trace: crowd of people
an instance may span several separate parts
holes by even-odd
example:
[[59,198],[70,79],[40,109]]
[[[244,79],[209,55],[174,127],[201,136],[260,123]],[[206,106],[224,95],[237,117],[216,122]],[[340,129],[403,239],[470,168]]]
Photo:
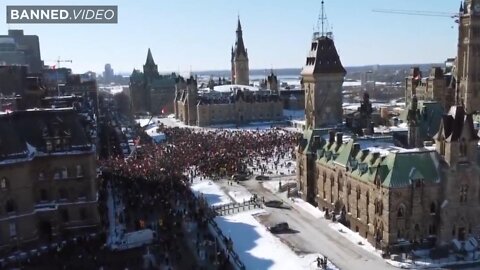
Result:
[[[273,157],[276,167],[280,159],[293,156],[297,138],[296,134],[280,130],[252,131],[206,130],[201,131],[183,128],[162,127],[158,130],[166,135],[166,141],[160,144],[149,143],[140,145],[130,158],[112,157],[101,162],[104,182],[100,190],[100,199],[105,202],[108,188],[115,188],[115,195],[122,200],[126,211],[120,216],[116,216],[115,221],[108,221],[108,211],[106,203],[102,203],[100,211],[103,216],[104,228],[110,228],[108,222],[115,222],[120,220],[128,231],[150,227],[157,228],[161,250],[158,256],[159,263],[168,267],[173,267],[184,262],[184,249],[180,244],[185,242],[185,222],[195,222],[202,234],[207,233],[206,224],[212,216],[208,208],[195,197],[189,187],[189,181],[196,177],[215,179],[216,177],[227,176],[247,172],[249,167],[262,172],[268,169],[264,161]],[[229,250],[217,250],[208,254],[208,260],[215,260],[220,265],[219,269],[228,269]]]
[[134,158],[126,159],[120,157],[108,159],[102,164],[119,175],[131,178],[144,177],[151,180],[158,180],[164,176],[166,180],[173,176],[180,177],[191,168],[195,168],[192,173],[197,176],[212,178],[240,173],[245,173],[248,167],[253,167],[262,172],[266,172],[267,168],[263,161],[269,158],[274,157],[276,163],[287,155],[294,158],[294,149],[298,138],[298,134],[281,130],[252,131],[240,130],[209,130],[197,131],[193,129],[160,127],[159,131],[165,133],[167,139],[165,143],[154,145],[145,145],[136,151]]

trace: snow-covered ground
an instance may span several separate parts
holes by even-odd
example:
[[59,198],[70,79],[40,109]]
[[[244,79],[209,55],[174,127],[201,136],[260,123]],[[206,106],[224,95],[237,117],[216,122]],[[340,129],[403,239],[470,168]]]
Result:
[[271,191],[273,193],[278,193],[279,191],[279,185],[281,181],[282,186],[286,184],[296,183],[296,181],[293,177],[293,179],[287,179],[277,180],[271,179],[273,180],[267,180],[263,181],[262,186],[267,189]]
[[[261,269],[282,270],[287,269],[291,270],[296,269],[318,269],[316,266],[316,260],[317,256],[323,257],[318,254],[311,254],[300,256],[294,252],[278,238],[273,235],[261,224],[256,220],[253,214],[258,214],[258,210],[254,212],[245,212],[230,216],[216,217],[215,219],[218,225],[227,237],[231,237],[233,244],[233,248],[240,257],[240,259],[245,265],[246,269]],[[327,269],[338,269],[329,263]]]
[[299,208],[316,218],[323,218],[325,215],[325,213],[316,207],[306,202],[301,199],[295,198],[294,201],[294,205]]
[[207,202],[211,206],[218,206],[228,204],[232,202],[231,198],[226,194],[221,189],[218,185],[211,180],[206,180],[202,181],[196,181],[191,187],[191,188],[197,196],[202,196]]
[[119,217],[123,213],[125,208],[120,199],[114,193],[110,184],[108,184],[107,191],[107,203],[109,223],[109,228],[107,240],[107,246],[112,247],[121,242],[126,228],[124,224],[119,221]]

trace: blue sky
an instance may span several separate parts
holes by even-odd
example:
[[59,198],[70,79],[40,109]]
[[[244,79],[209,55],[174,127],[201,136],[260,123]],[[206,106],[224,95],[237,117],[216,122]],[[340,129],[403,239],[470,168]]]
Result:
[[[149,47],[160,71],[176,71],[229,69],[230,49],[235,40],[237,13],[241,17],[245,43],[249,53],[251,68],[274,68],[301,67],[306,56],[313,29],[321,9],[320,0],[125,0],[121,1],[101,0],[80,1],[58,0],[3,0],[0,6],[0,33],[5,33],[10,29],[24,29],[26,34],[35,34],[39,36],[42,56],[46,64],[54,65],[57,58],[70,59],[74,62],[65,66],[73,68],[74,72],[82,72],[87,70],[102,71],[105,63],[111,63],[115,71],[128,72],[143,65]],[[454,12],[458,11],[460,0],[326,0],[326,10],[329,23],[333,28],[336,45],[344,66],[438,62],[443,62],[446,58],[455,56],[458,30],[454,19],[443,17],[427,17],[374,13],[371,9],[397,9]],[[5,21],[6,5],[69,5],[108,4],[119,5],[119,23],[111,25],[86,25],[18,24],[7,25]]]

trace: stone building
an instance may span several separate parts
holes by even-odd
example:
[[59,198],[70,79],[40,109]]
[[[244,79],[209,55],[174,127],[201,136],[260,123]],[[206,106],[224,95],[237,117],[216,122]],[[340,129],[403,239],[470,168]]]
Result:
[[236,40],[235,45],[232,49],[231,56],[231,72],[232,84],[243,85],[249,85],[249,65],[248,52],[244,45],[242,28],[241,26],[240,19],[238,19],[238,23],[236,33]]
[[174,73],[167,75],[163,75],[159,74],[157,65],[156,65],[151,52],[149,48],[147,55],[147,58],[142,73],[138,70],[134,69],[130,77],[130,88],[133,113],[142,113],[149,112],[153,114],[168,113],[173,112],[173,102],[175,95],[175,82],[177,75]]
[[306,130],[299,147],[297,170],[298,183],[302,197],[312,204],[335,213],[341,222],[358,232],[376,247],[394,252],[418,246],[428,247],[449,245],[452,240],[465,241],[470,237],[478,237],[480,222],[477,214],[480,209],[480,190],[477,146],[478,138],[474,129],[472,115],[465,113],[463,107],[452,107],[449,113],[443,117],[439,131],[435,137],[435,146],[412,149],[400,148],[386,142],[380,143],[371,138],[346,137],[340,132],[330,131],[327,136],[324,129]]
[[432,68],[428,77],[422,77],[422,73],[418,67],[413,67],[406,79],[405,97],[407,106],[410,106],[413,95],[416,96],[418,100],[431,101],[436,101],[447,111],[451,106],[455,104],[455,99],[454,95],[455,89],[455,85],[452,85],[452,74],[446,64],[444,69],[437,67]]
[[[341,114],[336,111],[341,107],[341,97],[335,95],[343,80],[344,72],[331,39],[323,36],[315,37],[302,74],[306,92],[306,127],[299,143],[297,157],[297,176],[299,191],[302,198],[313,205],[328,211],[338,220],[367,239],[375,246],[385,251],[399,252],[418,247],[446,247],[456,240],[463,242],[480,235],[480,219],[477,214],[480,210],[480,192],[477,131],[474,127],[472,114],[465,111],[463,106],[452,106],[446,115],[441,116],[435,129],[437,134],[432,134],[432,123],[437,121],[434,115],[442,114],[437,105],[445,100],[435,100],[447,88],[442,85],[435,91],[416,92],[411,87],[410,104],[405,117],[408,124],[408,132],[405,144],[411,149],[396,146],[392,136],[377,136],[359,137],[342,133]],[[430,95],[430,100],[419,102],[415,94]],[[438,69],[434,69],[432,80],[441,79],[442,75]],[[412,80],[418,77],[418,70],[413,70]],[[424,143],[426,133],[432,141]],[[333,91],[326,92],[327,87],[332,87]]]
[[20,111],[0,115],[0,252],[6,252],[18,246],[25,244],[46,242],[58,236],[70,235],[80,231],[98,229],[100,221],[97,208],[96,163],[95,147],[89,134],[92,127],[87,125],[73,109],[35,109],[34,110]]
[[193,77],[186,79],[179,77],[176,84],[176,95],[174,105],[175,117],[188,125],[205,126],[220,124],[230,124],[241,125],[253,122],[278,121],[283,120],[283,105],[280,97],[278,91],[268,90],[262,90],[256,87],[239,85],[226,85],[212,86],[206,89],[197,89],[197,80]]

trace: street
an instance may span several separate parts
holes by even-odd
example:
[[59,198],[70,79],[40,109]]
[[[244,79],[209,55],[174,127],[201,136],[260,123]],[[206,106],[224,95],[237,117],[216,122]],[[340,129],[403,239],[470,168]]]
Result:
[[[245,188],[253,194],[257,194],[259,198],[264,197],[265,201],[272,200],[282,200],[292,209],[284,209],[265,207],[269,214],[258,217],[259,221],[266,226],[281,222],[287,222],[293,230],[298,231],[297,233],[279,234],[278,236],[296,252],[301,253],[320,253],[326,256],[338,267],[343,270],[351,270],[366,269],[373,270],[396,269],[396,268],[386,263],[380,256],[371,253],[354,244],[350,241],[344,238],[338,233],[334,231],[327,225],[332,222],[321,218],[316,218],[302,209],[294,208],[292,202],[284,196],[275,194],[263,187],[259,181],[251,179],[247,181],[240,182]],[[285,175],[286,177],[276,178],[276,180],[293,178]]]

